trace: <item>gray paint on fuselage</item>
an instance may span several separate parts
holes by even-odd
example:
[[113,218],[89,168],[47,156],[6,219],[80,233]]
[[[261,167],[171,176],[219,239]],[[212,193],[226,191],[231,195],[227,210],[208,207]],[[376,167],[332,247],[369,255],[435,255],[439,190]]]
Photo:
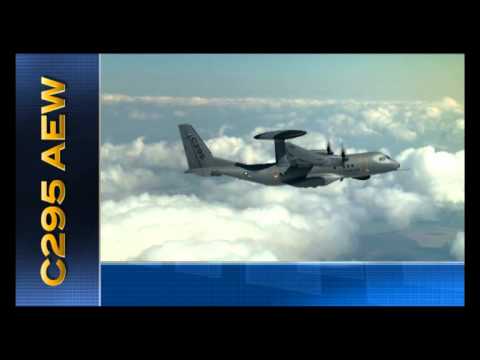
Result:
[[[305,167],[291,168],[288,170],[296,172],[288,177],[288,172],[283,174],[280,168],[274,164],[263,164],[265,168],[257,170],[244,164],[237,163],[232,166],[218,168],[218,171],[225,175],[249,181],[260,183],[267,185],[278,185],[289,184],[295,186],[295,179],[305,179],[320,177],[325,177],[325,175],[334,175],[338,177],[337,180],[344,178],[366,177],[395,170],[398,168],[398,164],[393,160],[388,159],[385,155],[379,152],[368,152],[348,155],[344,165],[342,165],[341,160],[340,156],[331,155],[330,157],[337,157],[340,159],[337,166],[322,165],[310,167]],[[337,159],[335,158],[333,163],[337,163]]]
[[367,179],[372,175],[388,172],[398,169],[399,165],[395,160],[380,152],[369,152],[346,155],[345,162],[340,155],[330,155],[324,150],[309,150],[290,143],[285,143],[286,153],[276,157],[276,163],[250,165],[215,157],[210,152],[203,141],[190,124],[184,124],[179,126],[189,166],[186,172],[202,176],[218,176],[223,175],[271,186],[277,186],[286,184],[301,187],[309,187],[324,186],[344,178],[359,178],[363,180]]

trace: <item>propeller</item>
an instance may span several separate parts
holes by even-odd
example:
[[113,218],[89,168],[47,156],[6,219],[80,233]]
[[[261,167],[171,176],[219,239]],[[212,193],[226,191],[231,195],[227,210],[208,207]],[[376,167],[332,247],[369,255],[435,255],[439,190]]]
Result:
[[349,159],[348,158],[346,155],[346,151],[342,143],[341,150],[341,155],[343,166],[345,166],[345,162]]
[[[341,148],[341,152],[342,166],[345,167],[345,163],[348,159],[347,154],[342,142]],[[328,155],[334,155],[334,153],[332,150],[332,149],[330,141],[328,141],[326,151]]]
[[332,152],[330,141],[328,141],[327,144],[327,148],[326,150],[328,155],[333,155],[333,150]]

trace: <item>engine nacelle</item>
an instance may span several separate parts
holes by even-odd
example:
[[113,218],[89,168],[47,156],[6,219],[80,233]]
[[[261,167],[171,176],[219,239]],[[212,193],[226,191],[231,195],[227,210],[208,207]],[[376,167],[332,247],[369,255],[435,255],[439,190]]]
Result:
[[366,175],[368,176],[354,177],[352,178],[359,180],[364,180],[362,181],[367,180],[370,178],[370,175]]
[[332,174],[325,174],[327,175],[319,176],[311,176],[291,183],[291,185],[298,187],[312,187],[325,186],[331,183],[340,179],[340,176]]

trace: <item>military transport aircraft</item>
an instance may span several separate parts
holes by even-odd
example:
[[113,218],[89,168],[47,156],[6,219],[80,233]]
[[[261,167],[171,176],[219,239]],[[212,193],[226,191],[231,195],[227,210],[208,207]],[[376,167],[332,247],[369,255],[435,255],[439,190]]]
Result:
[[286,140],[305,135],[307,131],[297,130],[289,130],[271,131],[259,134],[253,138],[260,140],[273,140],[275,145],[275,163],[255,164],[245,164],[224,159],[213,156],[209,149],[191,125],[182,123],[179,128],[189,168],[185,173],[191,173],[201,176],[219,176],[224,175],[267,185],[289,185],[297,187],[311,187],[324,186],[338,180],[342,181],[345,177],[360,180],[368,180],[371,175],[389,172],[399,169],[400,164],[387,155],[380,152],[366,152],[347,155],[343,145],[340,155],[335,155],[328,142],[326,150],[309,150],[285,141]]

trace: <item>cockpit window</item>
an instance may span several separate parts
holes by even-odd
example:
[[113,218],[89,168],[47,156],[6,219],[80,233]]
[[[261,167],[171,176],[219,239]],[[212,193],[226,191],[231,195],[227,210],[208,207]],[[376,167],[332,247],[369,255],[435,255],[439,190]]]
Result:
[[387,154],[385,157],[390,160],[391,160],[391,159]]

